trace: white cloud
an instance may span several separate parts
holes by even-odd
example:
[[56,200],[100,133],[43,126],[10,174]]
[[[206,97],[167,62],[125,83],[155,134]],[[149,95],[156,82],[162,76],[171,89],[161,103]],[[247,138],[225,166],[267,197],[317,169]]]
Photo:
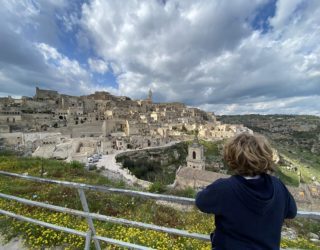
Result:
[[114,62],[110,62],[109,64],[111,68],[114,75],[119,75],[122,71],[122,70],[118,64]]
[[[248,114],[252,113],[267,114],[307,114],[320,116],[320,105],[319,101],[320,97],[318,94],[313,96],[301,97],[297,97],[283,98],[274,100],[270,100],[262,102],[245,103],[239,104],[208,104],[200,105],[199,108],[209,111],[214,111],[218,115]],[[309,109],[312,104],[313,109]]]
[[[56,48],[54,48],[47,44],[43,43],[34,44],[35,46],[43,56],[47,65],[52,73],[56,75],[59,80],[54,86],[62,85],[57,89],[64,89],[73,94],[86,94],[91,93],[95,91],[102,90],[108,91],[115,94],[119,94],[118,90],[112,87],[107,87],[96,84],[93,81],[90,73],[84,66],[80,65],[78,61],[69,59],[68,57],[58,52]],[[97,60],[89,59],[89,63],[92,70],[102,73],[106,72],[107,66],[102,60]]]
[[100,59],[95,59],[89,58],[88,61],[89,66],[91,71],[94,72],[96,72],[102,74],[106,73],[108,71],[108,67],[107,63]]
[[[117,89],[97,83],[88,69],[86,64],[82,65],[77,60],[63,54],[59,48],[63,42],[56,40],[63,32],[62,27],[67,19],[72,21],[72,25],[76,25],[77,17],[75,10],[69,10],[72,3],[63,0],[53,1],[46,1],[28,0],[14,1],[5,0],[0,11],[0,89],[0,95],[23,95],[30,96],[34,95],[35,86],[47,89],[55,89],[62,93],[73,95],[78,95],[91,93],[98,90],[104,90],[115,94],[119,93]],[[75,51],[68,51],[71,56],[77,50],[74,47]],[[67,16],[65,20],[59,17]],[[65,46],[63,43],[64,51],[66,51]],[[58,24],[58,20],[63,23]]]
[[[269,20],[272,29],[265,33],[253,29],[249,22],[266,1],[212,1],[208,0],[196,1],[170,0],[164,4],[159,1],[111,1],[93,0],[83,5],[81,22],[83,30],[88,34],[96,53],[107,62],[111,61],[120,65],[122,72],[117,78],[120,92],[133,97],[139,98],[145,96],[146,91],[151,87],[157,99],[163,101],[183,101],[190,105],[229,105],[236,110],[245,105],[250,110],[264,110],[280,103],[274,101],[278,99],[297,98],[320,95],[319,60],[320,42],[319,2],[315,0],[306,1],[302,0],[287,1],[281,0],[277,3],[275,16]],[[303,112],[313,112],[314,107],[310,105],[310,110],[303,108]],[[266,102],[264,107],[261,103],[257,106],[252,104]],[[300,102],[294,102],[297,106]]]
[[63,58],[61,54],[54,48],[48,45],[49,44],[41,43],[37,43],[39,44],[35,44],[36,48],[38,48],[38,49],[44,57],[46,61],[47,60],[53,59],[56,60],[61,60]]
[[[3,93],[17,94],[18,89],[23,95],[30,95],[35,85],[45,88],[50,88],[71,94],[81,94],[103,89],[116,94],[126,95],[136,99],[145,97],[150,87],[153,91],[156,101],[182,101],[189,105],[222,110],[226,112],[261,112],[266,113],[276,111],[302,113],[318,113],[319,107],[313,103],[320,94],[320,0],[277,0],[275,16],[268,19],[271,28],[263,31],[254,29],[251,23],[269,0],[236,0],[232,1],[190,0],[170,0],[166,1],[150,0],[133,1],[89,0],[82,4],[69,1],[5,0],[0,11],[0,88]],[[119,88],[107,87],[96,82],[105,80],[92,72],[103,74],[107,72],[115,75]],[[74,58],[82,59],[83,65]]]
[[296,14],[295,16],[295,11],[299,5],[300,4],[304,1],[302,0],[278,0],[276,4],[276,12],[275,16],[270,19],[270,23],[273,27],[277,28],[281,27],[291,21],[293,21],[289,19],[297,18]]
[[82,67],[80,65],[77,60],[71,60],[67,57],[61,54],[54,48],[44,43],[35,44],[36,47],[43,56],[46,61],[47,65],[53,69],[55,69],[60,76],[63,76],[68,79],[74,79],[72,78],[86,80],[89,82],[90,77],[88,72]]

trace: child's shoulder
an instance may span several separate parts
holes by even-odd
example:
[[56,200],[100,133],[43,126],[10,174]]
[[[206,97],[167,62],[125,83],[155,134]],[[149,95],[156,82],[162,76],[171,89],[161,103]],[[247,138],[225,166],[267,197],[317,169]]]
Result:
[[231,177],[221,178],[220,178],[216,180],[208,186],[217,187],[215,188],[221,187],[221,188],[225,187],[229,187],[230,186],[230,182],[232,182],[233,176],[229,176]]
[[272,175],[268,175],[272,181],[274,185],[278,185],[277,186],[286,188],[285,184],[282,182],[280,178]]

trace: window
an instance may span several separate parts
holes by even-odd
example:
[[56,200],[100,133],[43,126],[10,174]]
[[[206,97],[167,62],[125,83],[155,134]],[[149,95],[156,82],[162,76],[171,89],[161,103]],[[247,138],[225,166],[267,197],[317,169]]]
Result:
[[193,159],[196,159],[196,152],[194,150],[192,154],[193,155]]

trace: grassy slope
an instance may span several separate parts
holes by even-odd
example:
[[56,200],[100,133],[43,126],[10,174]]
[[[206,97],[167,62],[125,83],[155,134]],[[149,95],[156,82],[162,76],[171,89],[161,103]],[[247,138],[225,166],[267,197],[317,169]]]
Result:
[[[87,192],[87,197],[91,211],[103,214],[135,220],[159,225],[179,228],[204,233],[209,233],[212,228],[212,216],[208,216],[195,211],[182,213],[167,207],[156,205],[154,201],[120,195],[105,194],[94,192]],[[118,183],[112,182],[97,173],[91,172],[86,172],[82,166],[78,164],[68,164],[52,160],[43,160],[36,158],[20,158],[13,156],[0,156],[0,169],[6,171],[21,173],[29,172],[29,175],[38,176],[41,168],[41,164],[43,164],[47,173],[47,178],[50,178],[101,185],[123,187],[123,183]],[[81,205],[79,199],[75,190],[54,185],[36,183],[23,180],[0,176],[0,192],[26,198],[81,210]],[[178,237],[171,237],[165,234],[119,226],[107,223],[96,222],[97,229],[100,234],[111,237],[151,246],[160,249],[168,249],[168,245],[180,245],[180,249],[208,249],[209,245],[200,241],[186,239]],[[27,223],[16,222],[12,219],[6,220],[0,215],[1,224],[0,228],[1,234],[6,235],[8,239],[18,235],[26,239],[31,248],[38,248],[42,246],[63,245],[69,245],[72,249],[83,248],[83,239],[60,233],[56,233],[50,230],[38,229],[41,227],[36,227]],[[85,231],[87,230],[85,221],[79,218],[62,214],[49,212],[47,210],[34,208],[29,206],[20,205],[15,202],[10,202],[0,199],[0,208],[35,218],[40,218],[48,222],[53,222],[73,228]]]
[[[87,192],[87,197],[91,211],[113,216],[160,225],[185,229],[193,232],[208,233],[212,230],[213,217],[195,211],[187,212],[181,212],[167,207],[156,205],[155,202],[119,195],[104,194],[93,192]],[[123,183],[112,182],[94,172],[86,172],[80,164],[68,164],[52,160],[43,160],[36,158],[21,158],[13,156],[0,156],[0,170],[21,173],[27,172],[31,175],[38,176],[42,163],[49,178],[88,183],[96,185],[123,186]],[[98,234],[132,242],[160,249],[210,249],[209,245],[204,242],[177,237],[173,237],[168,235],[147,230],[143,230],[101,222],[95,222]],[[75,190],[47,184],[42,184],[0,176],[0,192],[14,195],[48,203],[78,209],[82,209]],[[31,249],[60,245],[66,246],[70,249],[83,249],[84,239],[46,229],[26,223],[20,222],[0,216],[0,233],[4,235],[9,239],[16,236],[24,238]],[[84,219],[59,213],[54,213],[43,209],[39,209],[0,199],[0,208],[11,211],[16,213],[84,231],[88,230]],[[300,237],[298,241],[283,241],[282,246],[298,247],[308,249],[317,249],[317,247]],[[314,232],[320,228],[309,222],[303,224],[302,228],[309,228]]]

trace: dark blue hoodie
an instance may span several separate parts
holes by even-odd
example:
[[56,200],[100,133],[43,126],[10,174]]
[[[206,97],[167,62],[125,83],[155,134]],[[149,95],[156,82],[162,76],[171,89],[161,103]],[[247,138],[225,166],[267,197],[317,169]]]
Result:
[[259,249],[263,250],[272,249],[279,249],[280,245],[281,228],[285,218],[295,218],[297,211],[296,204],[292,196],[282,182],[277,178],[264,173],[257,179],[246,179],[241,176],[236,175],[225,179],[219,179],[198,193],[196,199],[196,205],[202,212],[215,214],[215,231],[212,235],[212,244],[215,250],[225,249],[229,250]]

